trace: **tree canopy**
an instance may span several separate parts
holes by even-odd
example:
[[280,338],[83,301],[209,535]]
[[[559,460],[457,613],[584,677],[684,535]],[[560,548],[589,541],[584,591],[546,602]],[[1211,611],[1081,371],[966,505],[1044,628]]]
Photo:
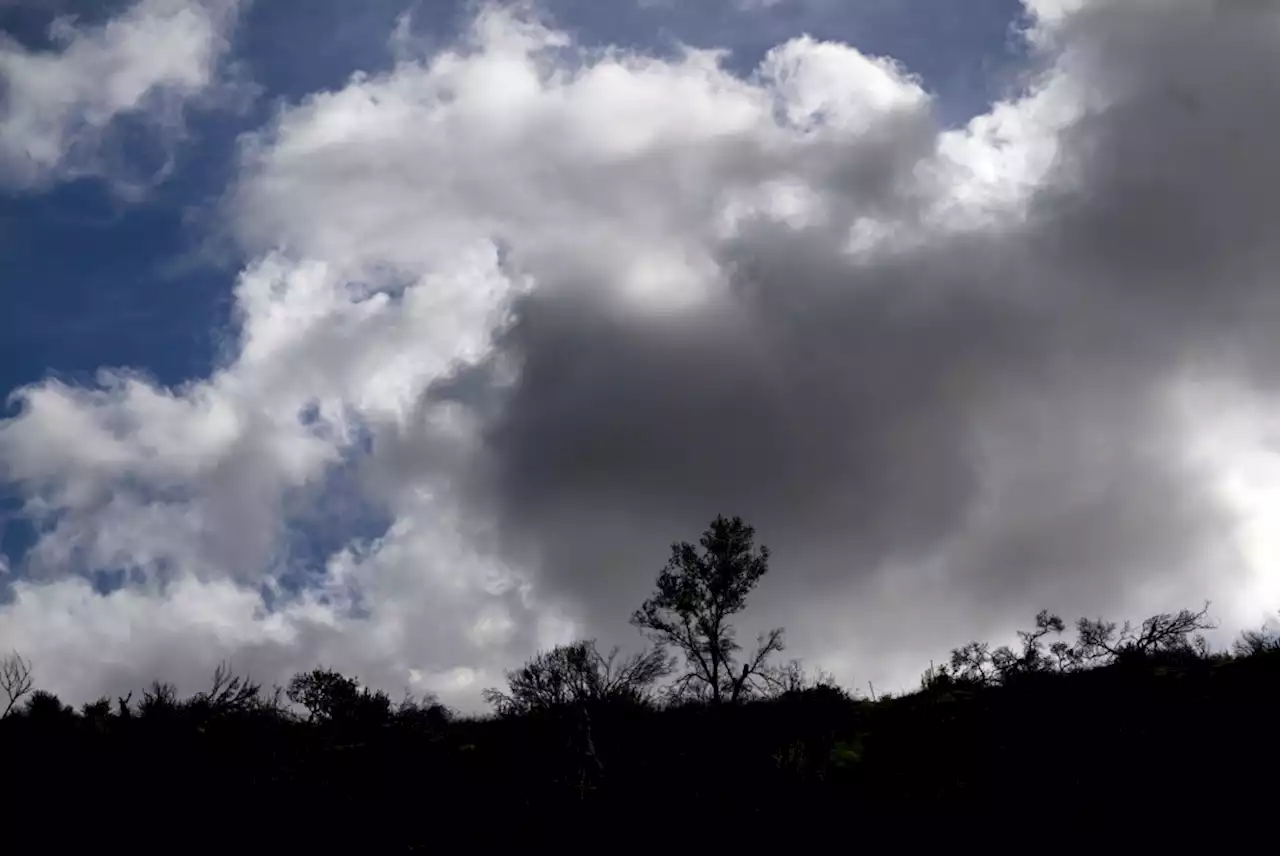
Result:
[[672,545],[670,558],[657,578],[656,591],[633,615],[632,623],[650,635],[659,645],[670,646],[683,653],[686,668],[673,689],[682,697],[703,698],[717,704],[726,701],[736,702],[763,689],[769,684],[768,658],[783,648],[783,630],[779,627],[760,635],[754,650],[739,663],[737,655],[742,649],[736,639],[736,629],[729,619],[746,608],[747,596],[769,569],[769,551],[766,545],[754,546],[755,530],[740,518],[717,516],[700,538],[699,546],[680,541]]

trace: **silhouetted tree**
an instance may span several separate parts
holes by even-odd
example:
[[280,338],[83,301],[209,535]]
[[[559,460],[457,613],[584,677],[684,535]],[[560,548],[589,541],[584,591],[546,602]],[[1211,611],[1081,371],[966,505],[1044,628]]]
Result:
[[55,724],[73,719],[75,715],[74,709],[62,703],[60,699],[53,693],[43,690],[35,690],[29,697],[22,711],[27,718],[45,724]]
[[616,646],[605,656],[598,651],[595,640],[583,640],[542,652],[518,669],[506,673],[508,693],[491,688],[484,691],[484,698],[502,715],[515,715],[577,702],[621,701],[644,703],[650,700],[655,685],[674,671],[674,662],[660,646],[618,660],[619,650]]
[[309,722],[319,719],[332,719],[344,709],[350,708],[359,692],[359,685],[354,679],[347,677],[332,669],[317,668],[310,671],[294,675],[286,690],[287,699],[307,710]]
[[219,664],[215,669],[209,689],[196,694],[187,704],[190,708],[212,715],[223,715],[246,711],[262,705],[261,686],[243,677],[232,674],[228,665],[224,662]]
[[1019,651],[1005,645],[992,649],[986,642],[972,642],[952,650],[949,663],[940,667],[931,667],[922,680],[924,687],[937,686],[955,680],[972,684],[987,685],[1008,681],[1018,675],[1048,671],[1069,671],[1079,666],[1080,660],[1076,648],[1065,642],[1055,642],[1046,648],[1044,641],[1047,636],[1064,632],[1066,623],[1058,616],[1042,610],[1036,615],[1034,629],[1016,631],[1021,643]]
[[1258,630],[1245,630],[1238,639],[1233,642],[1232,651],[1236,656],[1243,657],[1276,652],[1280,652],[1280,633],[1265,628]]
[[0,714],[0,718],[7,717],[23,697],[32,691],[33,684],[32,665],[15,650],[9,655],[0,659],[0,692],[4,692],[4,709]]
[[1208,606],[1198,611],[1185,609],[1175,613],[1161,613],[1146,619],[1138,629],[1127,622],[1122,626],[1099,619],[1080,618],[1077,623],[1078,638],[1074,646],[1060,639],[1045,647],[1046,636],[1064,633],[1065,625],[1061,618],[1044,610],[1037,614],[1034,630],[1018,631],[1021,651],[1003,645],[992,650],[988,643],[975,641],[952,650],[950,661],[946,666],[931,669],[923,679],[926,687],[953,680],[982,685],[1001,683],[1021,674],[1050,671],[1069,672],[1122,659],[1138,658],[1154,654],[1183,654],[1202,656],[1208,653],[1207,642],[1202,635],[1191,635],[1214,626],[1207,618]]
[[[1050,634],[1062,634],[1065,630],[1065,624],[1061,618],[1042,609],[1035,617],[1034,629],[1016,631],[1020,641],[1020,651],[1008,646],[1000,646],[989,653],[992,676],[1000,681],[1007,681],[1019,675],[1055,670],[1066,671],[1075,668],[1079,661],[1075,648],[1067,643],[1059,641],[1046,648],[1043,640]],[[976,650],[970,647],[971,654]],[[953,651],[953,665],[955,660]]]
[[155,717],[170,716],[178,710],[179,702],[176,689],[173,684],[159,681],[154,681],[151,686],[143,691],[142,697],[137,705],[138,715],[145,717]]
[[453,719],[454,713],[433,694],[427,694],[421,697],[414,697],[406,691],[405,696],[395,709],[395,719],[406,725],[437,729],[449,723]]
[[285,693],[290,700],[308,710],[308,721],[338,722],[347,725],[370,726],[387,722],[392,718],[392,702],[385,692],[362,689],[357,681],[330,669],[319,668],[294,675]]
[[939,680],[944,676],[963,682],[982,685],[995,683],[998,679],[999,673],[994,664],[989,643],[974,641],[952,650],[949,663],[930,676],[930,681]]
[[106,697],[101,697],[95,701],[83,703],[80,714],[86,723],[99,728],[104,726],[110,721],[112,713],[112,707],[110,699]]
[[1134,628],[1127,620],[1118,630],[1116,623],[1102,620],[1081,618],[1077,624],[1079,656],[1085,662],[1102,662],[1140,658],[1155,654],[1207,654],[1207,640],[1198,632],[1216,627],[1207,617],[1209,606],[1207,601],[1200,611],[1184,609],[1174,613],[1161,613],[1145,619],[1139,628]]
[[847,695],[839,688],[833,675],[826,671],[820,669],[812,676],[806,671],[801,660],[793,659],[784,664],[764,669],[764,677],[767,683],[767,689],[764,694],[770,697],[777,697],[810,693],[820,693],[833,690],[843,696]]
[[669,645],[683,652],[687,671],[673,686],[677,694],[705,699],[717,704],[726,699],[735,702],[767,688],[766,671],[768,656],[783,649],[781,627],[760,636],[754,652],[739,665],[735,655],[741,648],[735,640],[735,628],[727,619],[745,608],[747,596],[768,569],[769,550],[764,545],[754,548],[754,529],[737,517],[730,519],[718,516],[700,538],[700,548],[687,542],[672,544],[670,560],[657,578],[657,590],[632,616],[632,623],[648,633],[661,646]]
[[1050,634],[1062,634],[1066,628],[1062,618],[1045,610],[1041,610],[1036,616],[1034,629],[1027,631],[1017,631],[1023,649],[1015,655],[1008,668],[1015,672],[1033,672],[1049,670],[1055,666],[1064,664],[1071,659],[1067,654],[1069,648],[1050,646],[1052,657],[1046,651],[1043,639]]

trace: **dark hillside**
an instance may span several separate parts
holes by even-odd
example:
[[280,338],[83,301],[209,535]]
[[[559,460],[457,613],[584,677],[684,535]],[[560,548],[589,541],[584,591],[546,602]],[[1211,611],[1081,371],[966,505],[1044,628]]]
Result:
[[[71,710],[47,694],[34,694],[0,724],[8,810],[18,836],[52,834],[36,819],[50,800],[77,806],[86,821],[57,834],[88,834],[94,823],[139,816],[150,818],[125,836],[130,840],[252,847],[275,841],[307,848],[349,839],[377,850],[578,831],[611,829],[614,836],[645,835],[656,825],[698,836],[712,823],[721,841],[782,832],[792,822],[814,834],[827,822],[864,825],[884,816],[946,817],[951,824],[1016,823],[1039,817],[1074,823],[1161,807],[1274,805],[1280,750],[1275,713],[1280,696],[1280,652],[1273,649],[1232,656],[1152,657],[1071,673],[1034,673],[991,685],[943,679],[911,695],[872,702],[824,685],[733,705],[684,704],[663,709],[627,702],[586,703],[489,719],[452,718],[440,708],[380,703],[309,721],[257,693],[221,705],[200,697],[179,703],[154,688],[137,700]],[[104,845],[122,834],[99,829]]]

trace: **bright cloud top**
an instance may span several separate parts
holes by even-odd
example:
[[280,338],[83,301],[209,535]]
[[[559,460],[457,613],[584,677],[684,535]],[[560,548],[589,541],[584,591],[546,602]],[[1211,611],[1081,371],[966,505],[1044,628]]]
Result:
[[[751,77],[734,77],[712,51],[661,59],[581,44],[523,11],[482,10],[463,43],[283,108],[270,126],[244,138],[240,180],[228,196],[228,222],[253,259],[235,284],[239,336],[230,359],[211,376],[171,390],[124,371],[106,370],[92,389],[50,381],[19,391],[20,415],[0,425],[0,464],[40,531],[0,617],[0,648],[18,647],[40,665],[42,684],[76,700],[160,676],[190,687],[224,656],[269,681],[323,661],[390,689],[432,689],[461,704],[533,649],[581,632],[612,634],[650,582],[669,539],[692,536],[715,512],[744,513],[776,549],[779,566],[760,608],[791,625],[796,652],[849,676],[901,683],[963,635],[1005,631],[1041,606],[1082,611],[1161,608],[1216,595],[1229,622],[1254,622],[1275,587],[1252,562],[1266,490],[1232,488],[1196,444],[1220,427],[1184,404],[1201,375],[1242,390],[1276,317],[1263,286],[1278,254],[1254,221],[1276,213],[1246,182],[1270,176],[1268,120],[1245,106],[1276,94],[1280,15],[1259,6],[1207,19],[1189,3],[1035,2],[1044,74],[961,131],[939,128],[930,97],[902,67],[847,46],[799,37],[772,50]],[[109,26],[74,37],[56,59],[10,50],[5,61],[29,76],[6,120],[35,174],[77,157],[78,131],[139,107],[151,91],[196,92],[210,83],[220,31],[207,7],[147,0]],[[115,61],[143,31],[166,46],[139,66]],[[40,95],[32,68],[62,62],[65,94]],[[340,539],[319,559],[296,547],[319,529]],[[1168,90],[1208,111],[1189,132]],[[124,571],[124,585],[103,596],[88,581],[103,570]],[[1247,90],[1217,65],[1225,55],[1253,71]],[[377,536],[360,530],[371,516],[390,521]]]

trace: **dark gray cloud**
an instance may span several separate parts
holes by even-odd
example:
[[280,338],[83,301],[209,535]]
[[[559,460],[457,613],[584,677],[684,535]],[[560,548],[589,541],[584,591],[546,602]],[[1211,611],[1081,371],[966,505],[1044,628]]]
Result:
[[[811,643],[831,634],[810,632],[809,621],[850,621],[846,644],[889,651],[962,641],[919,626],[942,609],[966,615],[943,630],[996,626],[1044,605],[1071,612],[1151,608],[1168,597],[1220,594],[1239,570],[1225,511],[1202,471],[1184,452],[1184,429],[1168,403],[1172,387],[1193,372],[1250,383],[1273,364],[1278,172],[1273,150],[1280,90],[1280,9],[1263,3],[1093,3],[1049,32],[1058,76],[1087,108],[1059,132],[1057,160],[1026,206],[1026,219],[932,239],[904,251],[853,259],[840,252],[839,229],[758,224],[716,250],[733,286],[728,296],[679,316],[637,316],[573,288],[539,288],[524,300],[499,347],[500,359],[521,367],[518,380],[488,417],[484,495],[496,506],[515,553],[538,564],[540,584],[586,611],[592,631],[617,634],[664,559],[667,541],[694,537],[715,513],[743,514],[775,550],[775,571],[757,606],[761,621],[784,620]],[[899,215],[915,201],[904,178],[926,153],[908,144],[889,160],[860,150],[841,168],[863,180],[823,188],[845,207],[837,226],[889,206]],[[915,606],[883,622],[885,587],[906,587]]]

